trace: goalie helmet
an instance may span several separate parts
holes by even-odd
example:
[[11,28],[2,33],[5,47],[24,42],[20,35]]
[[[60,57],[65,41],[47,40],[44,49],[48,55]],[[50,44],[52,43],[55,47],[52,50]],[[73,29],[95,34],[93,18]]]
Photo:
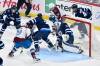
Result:
[[49,20],[53,22],[54,23],[56,21],[56,17],[54,15],[50,15]]

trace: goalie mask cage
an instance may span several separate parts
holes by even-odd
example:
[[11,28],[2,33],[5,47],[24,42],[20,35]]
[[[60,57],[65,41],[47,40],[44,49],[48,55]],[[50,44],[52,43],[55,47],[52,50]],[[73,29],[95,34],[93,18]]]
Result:
[[[79,33],[77,32],[76,33],[74,32],[75,30],[80,31],[78,30],[78,25],[77,25],[77,28],[75,28],[75,26],[73,28],[70,28],[73,29],[72,31],[73,31],[73,34],[77,36],[74,36],[74,39],[75,39],[74,42],[75,43],[75,40],[76,40],[76,44],[79,45],[80,47],[83,47],[83,50],[87,50],[83,52],[87,52],[85,54],[88,55],[89,57],[91,57],[91,44],[92,44],[92,39],[91,39],[92,38],[92,31],[91,30],[92,30],[92,26],[90,22],[84,20],[78,19],[77,18],[73,18],[68,16],[65,16],[63,17],[65,19],[65,21],[70,26],[73,25],[73,21],[74,23],[82,23],[85,24],[87,31],[88,34],[86,38],[84,38],[86,41],[82,43],[78,43],[78,41],[82,41],[84,39],[78,40],[77,38],[79,38],[78,35],[80,35],[80,32]],[[84,27],[81,27],[81,28],[84,28]],[[74,30],[73,28],[75,28]],[[78,35],[76,35],[78,33]],[[75,34],[74,33],[75,33]],[[86,43],[86,44],[85,44]]]

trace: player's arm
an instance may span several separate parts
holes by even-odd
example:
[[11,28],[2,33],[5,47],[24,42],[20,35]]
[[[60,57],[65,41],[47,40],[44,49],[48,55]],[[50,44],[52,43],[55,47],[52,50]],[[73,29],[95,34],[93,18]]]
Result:
[[11,14],[11,9],[8,9],[3,12],[3,16],[6,16],[7,19],[12,19],[13,20],[15,19],[11,16],[12,12]]
[[19,12],[16,12],[15,19],[17,22],[20,22],[21,20]]

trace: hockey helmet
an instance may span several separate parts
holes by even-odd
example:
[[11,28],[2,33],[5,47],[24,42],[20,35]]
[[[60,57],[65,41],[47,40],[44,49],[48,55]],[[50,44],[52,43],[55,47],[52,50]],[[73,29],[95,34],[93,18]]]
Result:
[[30,21],[26,23],[28,27],[28,28],[32,29],[32,28],[34,24],[31,19]]
[[56,21],[56,17],[54,15],[50,15],[49,20],[53,22],[54,23]]
[[11,9],[17,11],[17,7],[15,5],[11,7]]
[[42,13],[38,13],[37,15],[38,17],[42,17]]
[[71,9],[78,8],[78,5],[77,4],[74,4],[70,7],[73,8]]

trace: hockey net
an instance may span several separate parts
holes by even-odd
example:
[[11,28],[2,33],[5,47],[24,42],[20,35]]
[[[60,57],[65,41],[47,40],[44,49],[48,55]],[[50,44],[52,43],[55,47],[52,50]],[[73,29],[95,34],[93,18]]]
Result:
[[[65,19],[65,21],[71,28],[72,32],[73,30],[74,40],[74,44],[79,46],[84,50],[83,54],[88,55],[90,58],[91,56],[91,46],[92,40],[91,42],[92,35],[92,31],[91,33],[92,28],[91,23],[87,21],[86,22],[83,18],[83,20],[75,18],[69,17],[70,16],[68,16],[62,17]],[[78,25],[79,23],[80,25],[80,23],[85,25],[86,26],[87,32],[87,36],[86,33],[83,39],[81,36],[81,34],[79,30],[78,31],[78,26],[79,26],[79,29],[83,28],[82,29],[82,30],[86,30],[84,29],[86,27]],[[74,25],[76,22],[77,25]],[[71,27],[73,25],[75,26],[73,27]]]

